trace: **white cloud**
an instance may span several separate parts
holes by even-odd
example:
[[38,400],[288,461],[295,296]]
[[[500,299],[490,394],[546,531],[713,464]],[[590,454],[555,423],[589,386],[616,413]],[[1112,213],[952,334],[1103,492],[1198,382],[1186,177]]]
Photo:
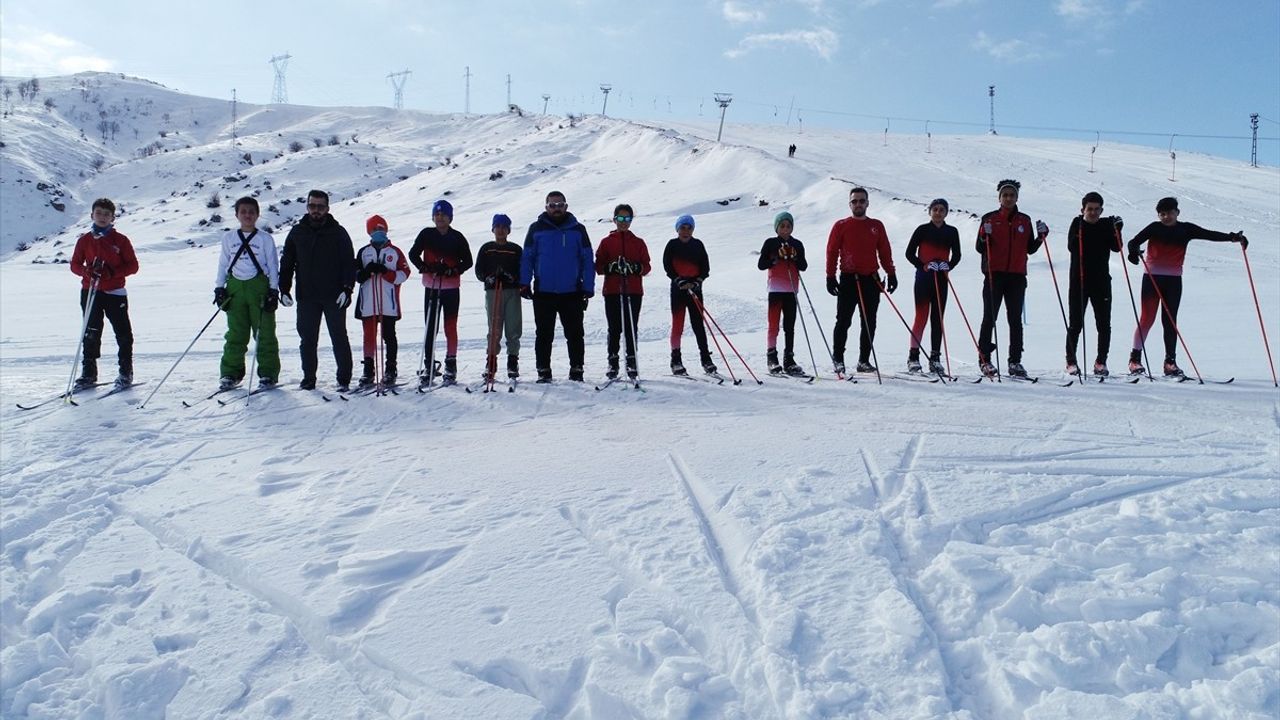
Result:
[[70,74],[83,71],[110,71],[115,63],[111,60],[97,55],[93,49],[69,38],[26,26],[11,26],[7,24],[0,25],[0,65],[5,75],[13,76]]
[[997,42],[993,40],[981,30],[973,43],[974,48],[984,52],[999,60],[1010,61],[1019,61],[1040,59],[1041,54],[1035,46],[1023,40],[1013,39]]
[[725,0],[722,5],[722,13],[726,20],[732,23],[750,23],[761,22],[766,19],[765,13],[758,9],[749,8],[734,0]]
[[1100,0],[1058,0],[1055,7],[1055,12],[1062,17],[1075,21],[1086,20],[1109,14],[1109,9]]
[[736,48],[725,51],[725,56],[729,58],[738,58],[760,48],[782,45],[798,45],[806,47],[824,59],[829,60],[839,47],[839,36],[827,27],[813,30],[796,30],[780,33],[769,33],[749,35],[741,40]]
[[931,7],[934,9],[944,9],[957,7],[968,4],[974,4],[980,0],[936,0]]

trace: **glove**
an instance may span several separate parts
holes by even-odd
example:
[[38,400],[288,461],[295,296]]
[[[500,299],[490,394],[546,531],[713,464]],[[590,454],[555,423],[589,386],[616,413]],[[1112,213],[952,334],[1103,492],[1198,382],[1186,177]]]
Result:
[[525,299],[532,300],[533,298],[533,292],[530,286],[525,285],[520,287],[520,296]]
[[1128,253],[1128,260],[1131,264],[1138,265],[1141,263],[1141,254],[1138,250],[1131,248]]
[[592,293],[588,293],[584,292],[582,295],[582,308],[584,312],[587,310],[589,303],[590,298],[592,297]]
[[285,307],[291,307],[294,305],[294,301],[291,295],[288,291],[281,291],[279,300],[281,305]]
[[946,272],[950,270],[949,262],[945,261],[934,261],[927,264],[925,268],[927,270],[935,272]]
[[389,271],[386,265],[380,262],[373,262],[375,263],[370,263],[365,266],[365,270],[371,275],[385,273]]
[[777,254],[777,257],[782,260],[791,260],[795,258],[797,253],[794,247],[788,244],[784,244],[779,247]]
[[837,278],[834,276],[827,276],[827,290],[830,295],[835,296],[839,296],[839,286]]
[[274,313],[278,308],[280,300],[280,292],[276,289],[270,289],[264,299],[262,308],[265,313]]
[[642,265],[638,262],[626,262],[628,268],[629,274],[641,274],[642,270],[643,270]]
[[1123,227],[1123,219],[1119,216],[1112,216],[1111,219],[1113,225],[1116,231],[1121,231]]
[[892,294],[898,287],[898,281],[895,273],[890,273],[887,278],[886,289],[888,293]]
[[106,265],[102,258],[98,258],[94,262],[90,271],[90,274],[92,278],[100,280],[111,276],[113,272],[110,266]]
[[452,266],[442,265],[442,270],[440,274],[446,277],[452,277],[457,275],[457,270]]
[[1037,220],[1036,223],[1037,236],[1041,239],[1045,238],[1049,233],[1049,226],[1042,220]]
[[343,290],[336,299],[335,302],[340,309],[344,310],[351,306],[351,295],[349,291]]
[[426,268],[426,264],[420,260],[411,260],[411,261],[416,270],[421,274],[425,273]]
[[677,288],[688,291],[696,291],[700,288],[701,282],[698,278],[681,278],[677,280]]
[[620,275],[625,275],[629,273],[629,267],[625,261],[621,258],[617,258],[607,265],[607,271],[609,274]]
[[371,275],[368,265],[358,270],[356,276],[357,282],[362,284],[367,281],[368,281]]
[[504,269],[498,269],[496,272],[497,279],[501,281],[504,286],[515,286],[517,282],[516,278]]
[[1240,243],[1243,249],[1247,249],[1248,245],[1248,239],[1242,232],[1238,231],[1230,234],[1230,236],[1234,242]]
[[225,287],[217,287],[214,291],[214,305],[221,307],[225,305],[229,297],[228,293]]
[[492,274],[484,279],[484,285],[487,290],[491,290],[495,289],[498,279],[496,275]]

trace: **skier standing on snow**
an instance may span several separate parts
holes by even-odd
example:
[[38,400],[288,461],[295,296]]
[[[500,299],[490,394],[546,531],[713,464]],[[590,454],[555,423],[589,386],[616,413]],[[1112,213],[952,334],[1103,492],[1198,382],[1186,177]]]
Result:
[[1022,364],[1023,342],[1022,314],[1027,284],[1027,256],[1036,253],[1049,233],[1049,227],[1042,221],[1036,221],[1034,228],[1030,217],[1017,209],[1020,182],[1006,178],[997,184],[999,208],[984,215],[980,221],[976,244],[977,252],[982,255],[981,266],[984,278],[983,291],[984,310],[979,339],[979,361],[981,372],[988,377],[996,376],[997,371],[990,359],[997,346],[991,341],[995,328],[995,323],[1001,304],[1005,304],[1010,336],[1008,342],[1008,375],[1015,377],[1028,377]]
[[277,251],[273,236],[255,226],[260,213],[258,201],[251,197],[242,197],[235,202],[234,211],[241,227],[223,234],[214,291],[214,303],[226,313],[228,326],[220,368],[220,389],[229,389],[239,384],[245,376],[245,356],[250,338],[256,336],[256,364],[259,387],[268,387],[277,384],[281,365],[276,330],[275,312],[279,304],[279,275]]
[[[1158,201],[1156,208],[1159,220],[1151,223],[1136,234],[1128,243],[1128,261],[1134,265],[1145,264],[1146,268],[1141,287],[1142,310],[1138,328],[1135,332],[1129,366],[1131,374],[1144,373],[1145,369],[1141,364],[1141,349],[1158,312],[1161,297],[1168,312],[1161,314],[1165,352],[1163,371],[1166,376],[1181,377],[1183,373],[1176,363],[1177,330],[1175,325],[1182,292],[1182,272],[1188,243],[1194,239],[1203,239],[1215,242],[1236,242],[1247,248],[1248,240],[1242,232],[1226,233],[1208,230],[1191,223],[1178,221],[1179,211],[1176,198],[1166,197]],[[1142,256],[1142,244],[1150,242],[1145,260]]]
[[1099,192],[1092,191],[1083,196],[1081,215],[1074,218],[1067,235],[1067,244],[1070,255],[1068,310],[1069,321],[1066,342],[1066,372],[1070,375],[1079,375],[1076,348],[1084,327],[1085,307],[1092,303],[1097,335],[1097,346],[1093,370],[1094,376],[1103,377],[1108,376],[1107,360],[1110,348],[1112,287],[1109,267],[1110,255],[1121,251],[1120,231],[1124,222],[1118,217],[1101,218],[1103,199]]
[[886,291],[893,293],[898,285],[889,242],[883,223],[866,215],[870,199],[866,189],[856,186],[850,192],[851,217],[842,218],[833,225],[829,237],[826,254],[827,291],[837,298],[836,322],[833,334],[834,371],[838,374],[845,373],[844,354],[848,331],[855,308],[860,308],[862,326],[860,334],[858,372],[875,372],[876,368],[869,362],[876,328],[876,317],[881,292],[879,270],[882,265],[887,273]]
[[[767,341],[767,361],[769,372],[796,375],[805,375],[804,370],[794,361],[794,329],[798,304],[799,276],[808,266],[803,244],[792,236],[795,221],[789,212],[783,211],[776,215],[773,222],[776,235],[764,241],[758,263],[758,269],[767,271],[768,310]],[[780,364],[776,346],[780,320],[784,335],[784,354]]]
[[960,262],[961,250],[959,234],[956,228],[946,223],[949,207],[947,200],[940,198],[931,201],[928,209],[930,221],[917,227],[908,243],[905,253],[906,258],[916,269],[914,286],[915,314],[911,332],[911,343],[908,360],[908,372],[921,373],[920,347],[926,322],[930,325],[931,336],[930,341],[929,372],[940,375],[945,372],[941,359],[941,345],[944,315],[949,289],[948,280],[949,272]]
[[410,276],[410,267],[402,251],[389,241],[387,221],[376,213],[366,220],[366,229],[371,241],[358,251],[355,258],[356,278],[360,285],[354,316],[362,321],[363,351],[362,375],[358,385],[365,387],[375,384],[375,361],[379,330],[385,350],[382,378],[384,384],[395,383],[398,373],[397,361],[398,345],[395,325],[402,315],[399,286]]
[[[441,199],[435,202],[432,208],[433,227],[424,227],[417,236],[409,252],[409,259],[422,275],[422,282],[425,288],[424,301],[426,316],[426,334],[432,351],[438,331],[438,307],[443,309],[446,352],[442,380],[447,383],[455,381],[457,372],[456,354],[458,343],[457,323],[460,304],[460,278],[472,265],[472,258],[468,243],[464,235],[451,227],[454,207],[446,200]],[[425,369],[424,383],[434,374],[434,364]],[[426,361],[435,363],[434,356]]]
[[[613,221],[616,228],[601,241],[595,253],[595,271],[605,277],[602,287],[607,323],[608,378],[615,378],[619,372],[619,359],[620,339],[625,335],[626,360],[625,364],[627,376],[634,380],[637,376],[636,346],[638,322],[643,296],[643,276],[651,272],[651,260],[645,241],[630,231],[635,212],[628,203],[615,206]],[[624,305],[629,317],[624,319]]]
[[687,371],[682,363],[681,340],[686,312],[689,317],[699,350],[701,364],[705,373],[714,375],[717,371],[708,347],[705,327],[700,306],[703,300],[702,284],[709,275],[709,259],[702,241],[693,236],[696,221],[688,214],[679,216],[675,223],[677,237],[669,240],[664,250],[663,267],[671,282],[671,296],[672,327],[670,339],[672,373],[678,375],[686,375]]
[[486,290],[486,318],[495,318],[494,303],[499,304],[495,315],[499,321],[497,328],[491,323],[488,329],[487,346],[494,359],[495,368],[486,366],[486,379],[492,380],[492,375],[496,373],[496,359],[501,337],[505,335],[507,358],[507,373],[509,379],[519,378],[519,356],[522,333],[522,312],[519,281],[522,247],[508,240],[511,229],[511,220],[506,214],[495,214],[491,223],[494,239],[482,245],[476,256],[475,272],[477,277],[484,282]]
[[100,355],[104,317],[110,322],[117,341],[119,374],[116,380],[116,386],[132,385],[133,372],[132,361],[133,334],[129,317],[125,277],[139,272],[139,265],[130,241],[126,236],[114,229],[115,205],[109,198],[99,198],[93,202],[91,213],[92,228],[77,240],[70,263],[70,271],[81,277],[80,307],[87,317],[82,341],[83,351],[81,375],[75,382],[77,389],[97,383],[97,361]]
[[345,311],[351,304],[355,277],[353,244],[348,233],[329,212],[329,195],[322,190],[311,190],[307,197],[307,214],[290,231],[286,238],[280,264],[280,304],[286,307],[295,305],[291,292],[295,273],[297,278],[297,321],[303,377],[299,387],[306,390],[315,389],[318,364],[317,352],[321,319],[325,322],[332,345],[336,367],[336,380],[339,390],[345,392],[349,387],[353,370],[352,356],[346,328]]
[[569,380],[583,382],[585,349],[584,315],[590,298],[594,295],[595,275],[591,242],[585,229],[568,210],[565,194],[553,190],[545,198],[545,210],[529,228],[525,238],[521,260],[520,282],[522,298],[532,299],[535,319],[535,359],[539,382],[552,382],[551,354],[556,318],[560,321],[567,347],[570,367]]

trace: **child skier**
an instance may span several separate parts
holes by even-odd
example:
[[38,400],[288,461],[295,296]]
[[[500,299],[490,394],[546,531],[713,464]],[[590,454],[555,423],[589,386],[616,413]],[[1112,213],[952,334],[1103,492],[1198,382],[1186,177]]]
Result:
[[[806,375],[805,371],[794,360],[794,329],[798,304],[799,276],[808,266],[803,244],[792,235],[795,220],[789,212],[784,211],[777,214],[774,219],[775,236],[766,240],[761,249],[757,268],[767,271],[768,313],[767,346],[767,360],[769,372],[775,374]],[[780,319],[782,323],[785,342],[783,358],[780,364],[776,346]]]
[[710,375],[717,373],[709,348],[701,310],[702,296],[702,283],[709,275],[709,259],[702,241],[692,236],[695,225],[693,216],[685,214],[679,217],[674,224],[678,236],[669,240],[664,251],[663,266],[667,275],[671,280],[671,296],[672,328],[670,337],[672,374],[679,375],[688,375],[682,361],[681,342],[686,311],[695,335],[704,372]]
[[[491,382],[496,372],[497,355],[502,335],[506,340],[508,379],[519,378],[519,356],[522,331],[522,312],[519,279],[522,247],[508,240],[511,230],[511,220],[506,214],[495,214],[492,221],[493,240],[482,245],[476,256],[475,273],[486,287],[486,317],[490,319],[487,338],[488,360],[486,364],[485,379]],[[499,306],[495,314],[494,303]]]
[[277,384],[281,365],[276,331],[275,314],[279,304],[279,278],[277,249],[272,235],[255,227],[260,213],[258,201],[246,195],[235,202],[234,209],[240,227],[223,234],[213,300],[227,315],[227,328],[223,353],[220,364],[220,389],[227,390],[239,384],[245,376],[245,356],[250,338],[256,336],[256,362],[259,387],[266,388]]
[[[1158,201],[1156,208],[1159,220],[1148,225],[1128,242],[1128,261],[1134,265],[1145,264],[1146,269],[1141,286],[1141,319],[1135,332],[1129,366],[1130,374],[1144,373],[1145,369],[1141,363],[1141,353],[1148,331],[1152,327],[1162,299],[1166,312],[1161,314],[1165,352],[1163,371],[1165,376],[1179,378],[1185,375],[1176,363],[1176,347],[1177,339],[1176,320],[1182,292],[1182,270],[1188,243],[1195,238],[1219,242],[1236,242],[1247,248],[1248,240],[1242,232],[1223,233],[1204,229],[1194,224],[1178,221],[1179,211],[1176,198],[1166,197]],[[1146,260],[1142,258],[1142,244],[1150,241]]]
[[595,271],[605,276],[602,292],[604,297],[607,326],[608,378],[616,378],[619,372],[619,358],[620,338],[625,337],[627,377],[634,380],[637,376],[636,343],[638,322],[643,296],[643,276],[651,272],[651,260],[644,240],[632,233],[630,229],[634,216],[633,208],[626,203],[615,206],[613,221],[616,228],[602,240],[595,253]]
[[131,386],[133,379],[132,354],[133,338],[125,287],[125,277],[139,272],[139,265],[129,238],[114,229],[115,205],[109,198],[99,198],[91,205],[92,228],[77,240],[70,263],[70,271],[81,277],[80,305],[85,317],[81,376],[74,382],[77,390],[97,383],[97,363],[100,353],[104,314],[111,325],[117,341],[119,374],[115,382],[118,387]]
[[451,226],[454,207],[444,199],[435,202],[432,209],[433,227],[427,227],[420,231],[409,252],[410,261],[422,274],[422,281],[425,288],[426,332],[429,352],[423,357],[429,365],[423,370],[422,384],[426,384],[435,373],[434,343],[437,332],[437,308],[443,308],[446,342],[446,355],[442,379],[446,383],[454,383],[457,371],[456,356],[458,342],[457,325],[460,302],[460,276],[472,266],[472,256],[465,236]]
[[377,352],[377,336],[380,328],[385,354],[382,376],[383,384],[393,384],[398,376],[396,322],[401,317],[400,286],[409,278],[410,270],[404,254],[389,239],[387,221],[376,213],[367,219],[366,228],[371,240],[355,254],[356,278],[359,283],[355,317],[363,322],[363,366],[359,386],[368,387],[376,382],[374,358]]

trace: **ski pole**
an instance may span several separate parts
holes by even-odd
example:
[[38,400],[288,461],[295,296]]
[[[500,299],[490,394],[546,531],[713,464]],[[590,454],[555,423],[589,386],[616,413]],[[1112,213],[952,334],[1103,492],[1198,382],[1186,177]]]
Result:
[[933,282],[935,289],[935,305],[934,307],[937,312],[936,318],[942,335],[944,352],[946,359],[946,364],[948,377],[952,377],[949,350],[949,346],[945,330],[944,311],[940,290],[940,286],[937,279],[938,272],[936,270],[933,274]]
[[[375,395],[380,396],[385,394],[385,383],[383,375],[385,366],[382,329],[383,315],[382,278],[379,272],[374,278],[371,288],[374,292],[372,300],[374,315],[375,364],[374,368],[375,382]],[[381,252],[379,249],[376,255],[378,262],[382,263]]]
[[[1203,379],[1184,339],[1177,325],[1176,319],[1164,298],[1163,294],[1150,270],[1144,254],[1138,255],[1142,261],[1145,273],[1151,282],[1165,315],[1169,320],[1181,345],[1186,353],[1200,384],[1204,384]],[[1145,344],[1145,333],[1144,335],[1144,346]]]
[[819,318],[810,296],[807,290],[807,287],[801,275],[797,275],[800,286],[804,293],[812,314],[815,320],[815,324],[818,329],[829,356],[834,366],[834,356],[830,346],[826,338]]
[[[1078,251],[1077,255],[1079,268],[1079,303],[1080,309],[1079,313],[1081,352],[1080,359],[1084,362],[1079,362],[1077,366],[1082,379],[1087,378],[1088,374],[1086,369],[1089,355],[1087,351],[1087,331],[1085,327],[1085,311],[1088,298],[1086,291],[1084,268],[1085,261],[1083,241],[1083,223],[1081,221],[1078,232]],[[1095,301],[1094,307],[1095,325],[1098,317],[1098,307]],[[1074,343],[1072,348],[1074,352]]]
[[947,282],[951,292],[951,295],[960,311],[965,324],[976,350],[980,353],[981,351],[978,340],[973,331],[962,304],[952,282],[951,282],[948,273]]
[[493,391],[495,382],[500,327],[499,320],[502,308],[503,290],[501,279],[495,278],[494,288],[492,290],[492,306],[490,316],[489,332],[486,367],[488,374],[486,385],[489,391]]
[[[993,272],[991,268],[990,255],[992,250],[990,244],[990,238],[989,234],[985,236],[986,252],[982,254],[985,267],[987,283],[987,301],[990,312],[994,347],[988,359],[995,366],[997,382],[1002,382],[998,346],[998,309],[994,300],[994,291]],[[986,308],[984,308],[984,323],[986,319]],[[979,346],[979,355],[982,356],[982,348]]]
[[1270,349],[1256,290],[1247,254],[1247,250],[1242,242],[1241,247],[1245,265],[1259,320],[1261,330],[1273,379],[1273,385],[1280,387],[1280,382],[1277,381],[1276,372]]
[[[628,265],[628,272],[621,276],[622,293],[620,297],[620,306],[623,316],[623,323],[624,369],[625,367],[625,351],[628,344],[630,345],[632,359],[635,363],[636,377],[630,379],[638,385],[639,374],[638,369],[638,335],[636,325],[637,318],[632,316],[630,300],[628,294],[629,287],[628,280],[630,269]],[[625,252],[625,235],[621,239],[622,249],[619,260],[627,263]]]
[[137,407],[142,410],[150,400],[167,380],[177,366],[207,329],[223,310],[225,306],[219,306],[210,318],[195,336],[184,351],[178,357],[170,368],[160,380],[152,391],[142,403]]
[[[807,325],[804,318],[803,313],[798,306],[798,295],[795,300],[796,304],[796,311],[800,318],[802,329],[809,352],[814,370],[814,376],[816,379],[818,371],[810,337],[807,331]],[[793,262],[791,269],[793,288],[797,287],[799,274]]]
[[[713,329],[709,333],[721,356],[723,364],[728,371],[733,384],[736,385],[740,382],[736,377]],[[704,327],[706,324],[705,320],[709,318],[704,306],[699,300],[692,288],[686,288],[686,292],[690,295],[698,309],[700,314],[704,320]]]
[[[728,336],[718,324],[718,323],[705,308],[702,302],[695,296],[695,300],[704,316],[708,319],[725,340],[725,341],[733,351],[746,370],[757,383],[759,385],[763,384],[743,358]],[[726,367],[728,367],[727,358],[726,360]],[[732,378],[732,372],[730,368],[731,376]]]
[[66,393],[66,397],[69,403],[73,390],[76,370],[80,363],[80,359],[83,348],[84,339],[96,297],[99,278],[92,277],[82,319],[81,331],[74,356]]
[[[1145,349],[1145,340],[1146,334],[1141,331],[1141,324],[1131,283],[1127,267],[1127,263],[1122,260],[1121,265],[1125,275],[1126,285],[1131,302],[1131,306],[1135,320],[1135,325],[1139,330],[1141,341],[1141,352],[1149,381],[1154,381],[1150,368],[1149,358]],[[1120,232],[1117,228],[1115,234],[1118,248],[1123,250],[1123,244]]]
[[252,393],[252,387],[247,386],[255,376],[257,353],[260,340],[259,329],[250,327],[254,342],[253,352],[250,358],[249,369],[247,377],[250,379],[246,385],[248,390],[245,395],[246,406],[248,404]]
[[[867,337],[872,359],[874,364],[878,384],[882,384],[882,378],[879,369],[879,365],[878,358],[875,351],[873,338],[869,330],[869,326],[866,318],[867,308],[859,276],[855,274],[853,279],[859,298],[859,315],[861,322],[863,332]],[[878,273],[875,277],[878,285],[879,281]]]

